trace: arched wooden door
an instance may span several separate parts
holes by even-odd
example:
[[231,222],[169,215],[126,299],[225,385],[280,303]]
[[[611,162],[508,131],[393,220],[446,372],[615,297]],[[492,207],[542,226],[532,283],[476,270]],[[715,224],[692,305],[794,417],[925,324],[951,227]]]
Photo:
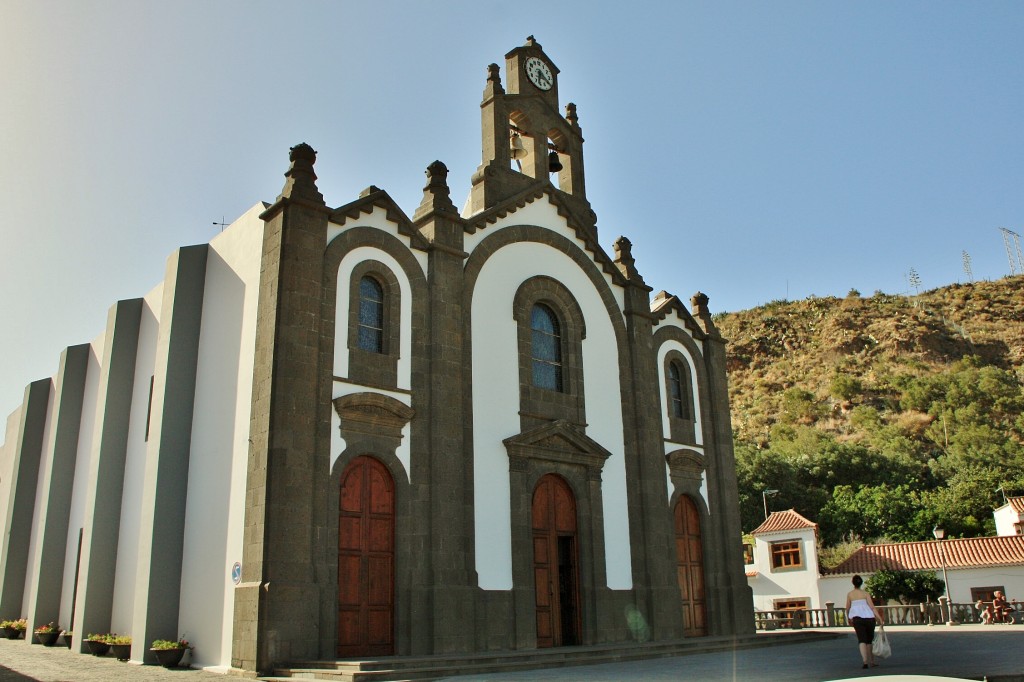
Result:
[[385,466],[371,457],[362,456],[354,459],[346,468],[341,477],[339,508],[338,579],[338,634],[337,653],[338,657],[390,655],[394,653],[394,542],[395,500],[393,480]]
[[541,648],[581,643],[578,583],[578,562],[576,506],[572,491],[562,478],[549,474],[541,478],[534,492],[532,507],[532,525],[536,600],[537,646]]
[[690,637],[707,635],[707,619],[700,517],[695,503],[686,495],[681,495],[674,508],[674,519],[677,559],[677,577],[682,599],[684,635]]

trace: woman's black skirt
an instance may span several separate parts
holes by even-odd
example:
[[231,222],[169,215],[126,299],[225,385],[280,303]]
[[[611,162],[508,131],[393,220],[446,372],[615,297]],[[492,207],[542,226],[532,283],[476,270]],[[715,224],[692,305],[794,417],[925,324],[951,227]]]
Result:
[[850,619],[857,636],[858,643],[865,644],[871,644],[873,640],[874,632],[876,626],[876,622],[874,618],[854,617]]

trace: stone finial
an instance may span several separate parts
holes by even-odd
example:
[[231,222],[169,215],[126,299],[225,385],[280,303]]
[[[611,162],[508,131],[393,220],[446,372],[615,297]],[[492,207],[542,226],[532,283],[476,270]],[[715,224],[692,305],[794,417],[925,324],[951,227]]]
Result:
[[458,213],[450,198],[450,191],[447,181],[448,168],[441,161],[436,160],[427,167],[425,173],[428,179],[424,189],[424,197],[416,213],[416,218],[431,212],[443,212]]
[[578,121],[577,108],[574,103],[571,102],[566,104],[565,109],[565,118],[574,129],[579,127]]
[[536,41],[534,35],[529,35],[526,40],[526,46],[531,47],[535,47],[541,50],[541,45]]
[[359,195],[360,198],[364,198],[374,193],[381,191],[381,189],[375,185],[370,185],[362,191]]
[[614,243],[613,247],[615,255],[614,260],[619,269],[626,278],[631,280],[643,282],[643,280],[635,266],[635,260],[631,254],[632,245],[631,240],[621,235]]
[[300,143],[290,149],[289,159],[291,163],[289,170],[285,173],[286,181],[279,198],[302,199],[324,205],[324,199],[317,187],[316,182],[317,177],[313,167],[315,163],[317,153],[308,143]]
[[484,98],[485,100],[496,95],[502,94],[505,92],[502,85],[500,75],[500,67],[494,63],[490,63],[487,68],[487,77],[484,92]]
[[693,314],[700,316],[709,314],[709,309],[708,307],[709,297],[705,294],[699,291],[691,297],[691,309]]

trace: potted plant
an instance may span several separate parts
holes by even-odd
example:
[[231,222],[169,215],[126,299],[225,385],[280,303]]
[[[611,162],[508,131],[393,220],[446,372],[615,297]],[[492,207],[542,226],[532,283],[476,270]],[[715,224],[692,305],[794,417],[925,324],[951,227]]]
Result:
[[4,629],[7,638],[12,639],[18,639],[24,634],[27,628],[27,619],[22,618],[17,620],[7,620],[0,622],[0,626]]
[[108,652],[110,648],[109,638],[110,634],[90,634],[85,641],[91,654],[95,656],[105,656]]
[[185,652],[193,648],[187,640],[180,636],[177,641],[169,640],[154,640],[151,646],[151,650],[156,657],[158,662],[163,666],[169,668],[179,665],[183,657]]
[[123,636],[111,635],[108,639],[111,649],[115,657],[120,661],[128,661],[130,657],[132,640],[131,636]]
[[73,631],[69,630],[66,630],[61,633],[63,637],[64,641],[66,647],[70,649],[72,644]]
[[34,628],[35,637],[38,642],[46,646],[51,646],[55,644],[60,635],[61,629],[56,623],[50,621],[50,623]]

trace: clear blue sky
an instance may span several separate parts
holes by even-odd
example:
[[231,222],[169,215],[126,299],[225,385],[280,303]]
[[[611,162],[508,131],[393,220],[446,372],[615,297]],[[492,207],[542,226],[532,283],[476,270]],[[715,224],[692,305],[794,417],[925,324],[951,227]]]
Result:
[[560,97],[576,103],[584,132],[587,187],[605,250],[622,233],[632,239],[638,267],[651,286],[688,297],[699,289],[710,295],[712,311],[742,310],[774,299],[908,290],[907,272],[914,267],[925,289],[965,280],[961,253],[969,252],[975,279],[996,279],[1010,272],[999,226],[1024,234],[1024,2],[946,1],[515,3],[476,0],[453,2],[76,1],[0,0],[0,419],[18,406],[26,383],[55,373],[62,348],[91,340],[104,329],[106,310],[118,299],[141,296],[162,278],[166,256],[178,246],[201,243],[256,202],[277,197],[290,146],[306,141],[318,151],[319,186],[330,206],[345,204],[371,183],[386,189],[411,214],[418,204],[427,164],[438,158],[448,164],[453,197],[461,204],[480,158],[479,104],[488,65],[533,34],[560,69]]

